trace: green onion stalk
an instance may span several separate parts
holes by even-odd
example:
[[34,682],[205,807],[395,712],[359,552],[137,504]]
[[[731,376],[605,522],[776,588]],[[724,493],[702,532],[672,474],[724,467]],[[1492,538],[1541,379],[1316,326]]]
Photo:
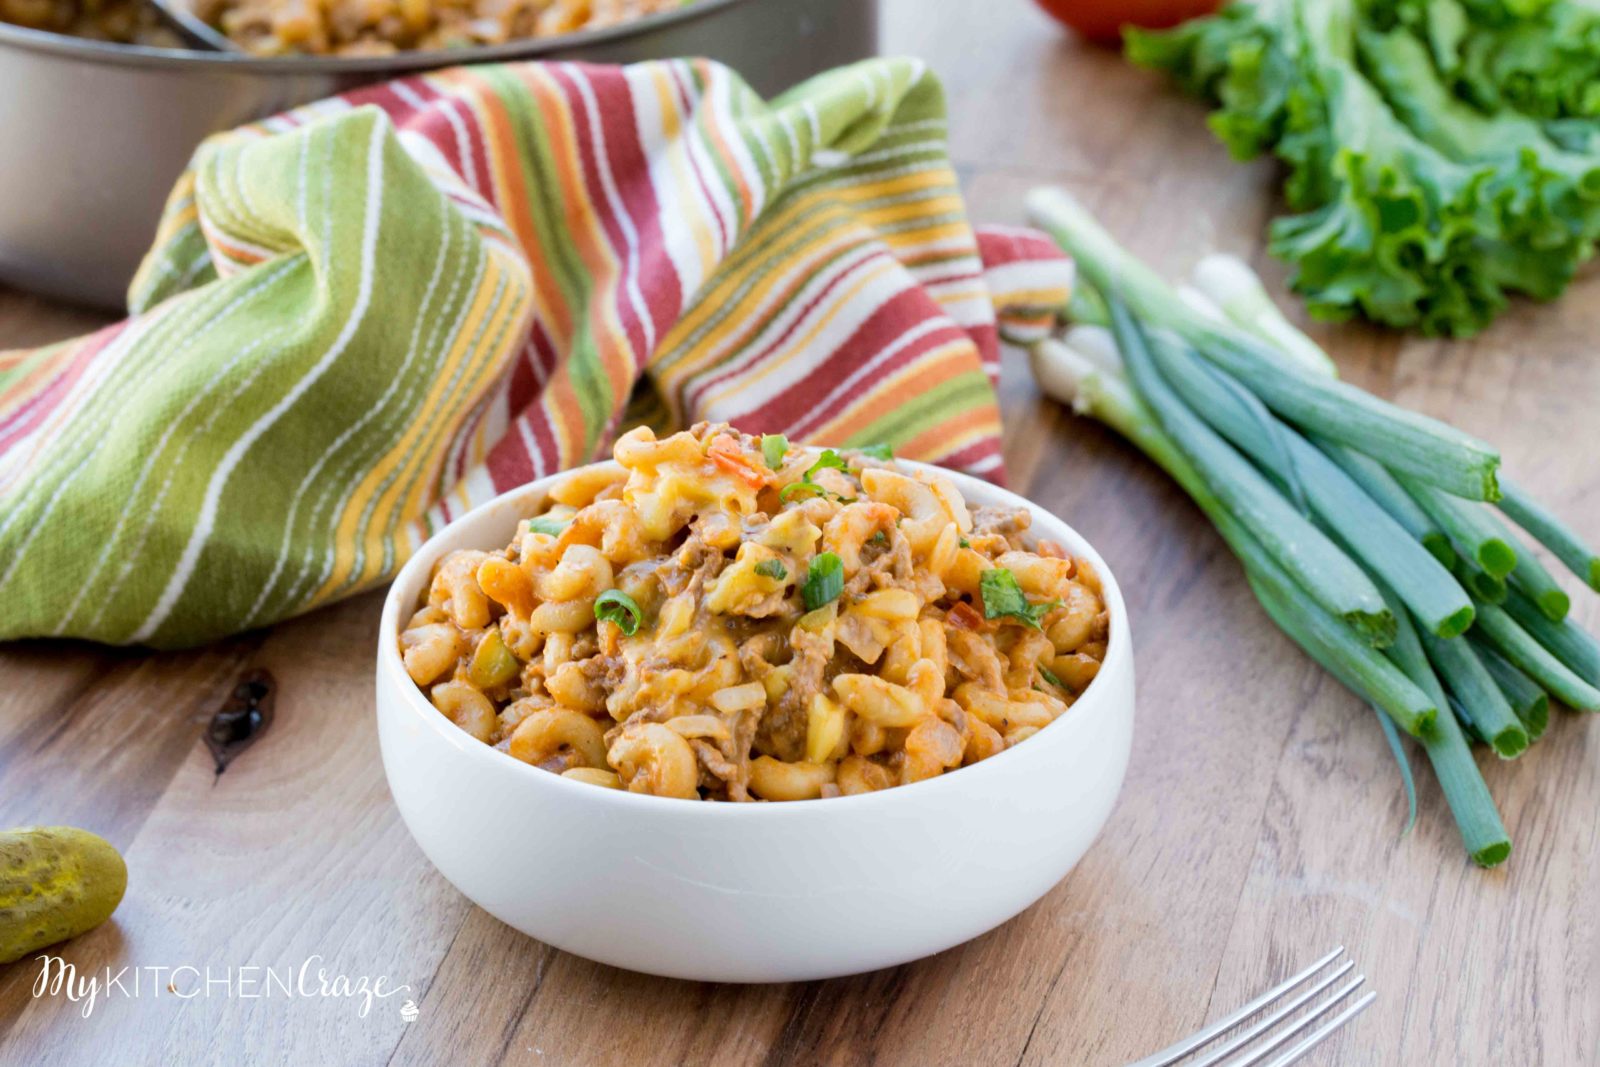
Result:
[[1551,694],[1575,709],[1600,710],[1600,644],[1566,618],[1571,599],[1488,503],[1492,503],[1590,586],[1600,589],[1600,555],[1518,485],[1498,477],[1499,456],[1492,447],[1443,423],[1391,405],[1338,380],[1327,354],[1283,318],[1247,265],[1230,257],[1208,257],[1196,271],[1195,286],[1175,289],[1123,250],[1067,193],[1042,189],[1029,197],[1030,214],[1074,257],[1082,280],[1067,311],[1080,324],[1032,346],[1031,365],[1043,390],[1119,431],[1164,469],[1198,505],[1242,563],[1256,597],[1276,623],[1326,670],[1379,711],[1415,814],[1415,797],[1399,731],[1418,739],[1432,764],[1471,858],[1485,867],[1505,861],[1512,847],[1467,740],[1482,739],[1503,759],[1515,758],[1545,732]]
[[1499,500],[1496,472],[1500,455],[1490,446],[1446,424],[1386,402],[1289,357],[1258,336],[1236,326],[1220,323],[1182,300],[1156,273],[1124,251],[1077,201],[1060,189],[1039,189],[1028,195],[1028,212],[1074,259],[1084,278],[1103,296],[1114,292],[1140,320],[1153,327],[1169,329],[1194,345],[1206,359],[1245,381],[1269,408],[1301,427],[1361,451],[1381,446],[1380,457],[1388,467],[1471,500]]
[[1503,495],[1498,505],[1503,512],[1548,549],[1592,589],[1600,592],[1600,555],[1562,521],[1531,496],[1517,483],[1507,481],[1502,484]]
[[1387,657],[1354,639],[1335,644],[1328,640],[1330,619],[1293,586],[1224,507],[1195,468],[1135,394],[1119,370],[1049,338],[1036,344],[1030,354],[1033,370],[1045,391],[1072,404],[1075,411],[1103,422],[1129,440],[1171,476],[1197,504],[1242,563],[1262,605],[1288,635],[1345,686],[1380,708],[1396,725],[1421,741],[1457,821],[1467,852],[1481,865],[1492,866],[1509,857],[1511,842],[1461,730],[1439,696],[1432,697],[1396,669]]
[[1147,338],[1120,298],[1108,298],[1113,330],[1133,384],[1176,445],[1201,471],[1221,510],[1235,519],[1275,565],[1286,570],[1320,607],[1343,618],[1373,644],[1388,644],[1394,632],[1394,621],[1378,592],[1363,571],[1291,505],[1262,474],[1187,407],[1157,371]]
[[1493,647],[1473,638],[1469,640],[1479,658],[1523,723],[1531,743],[1537,741],[1547,729],[1549,718],[1549,697],[1545,690],[1507,660]]
[[1430,633],[1455,637],[1467,630],[1476,614],[1468,597],[1445,566],[1328,456],[1261,407],[1250,392],[1224,372],[1207,366],[1190,351],[1159,343],[1153,347],[1163,374],[1195,411],[1297,497],[1302,498],[1315,519],[1352,558],[1396,591],[1399,600],[1416,613]]

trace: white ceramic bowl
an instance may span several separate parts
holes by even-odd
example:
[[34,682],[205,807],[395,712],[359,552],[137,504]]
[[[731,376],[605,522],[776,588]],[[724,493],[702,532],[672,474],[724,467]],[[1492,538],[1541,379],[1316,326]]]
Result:
[[1004,922],[1040,898],[1076,864],[1104,825],[1125,777],[1134,718],[1134,670],[1127,613],[1115,580],[1097,553],[1071,528],[1035,504],[974,478],[947,472],[970,503],[1029,507],[1035,536],[1051,538],[1095,564],[1112,620],[1107,654],[1097,679],[1070,710],[1031,739],[984,761],[929,780],[865,795],[804,802],[736,804],[670,799],[599,788],[538,770],[472,739],[435,710],[407,676],[397,650],[398,629],[414,610],[437,558],[458,548],[495,549],[509,542],[518,520],[536,511],[554,477],[511,491],[453,522],[427,542],[397,576],[384,605],[377,660],[377,715],[385,772],[404,821],[423,851],[444,876],[486,911],[528,935],[589,959],[656,975],[708,981],[769,982],[831,977],[895,965],[952,947]]

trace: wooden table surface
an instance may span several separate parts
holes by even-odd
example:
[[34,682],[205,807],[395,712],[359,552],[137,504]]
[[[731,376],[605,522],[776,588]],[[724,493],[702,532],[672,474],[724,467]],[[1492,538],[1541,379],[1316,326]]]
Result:
[[[433,871],[399,822],[378,761],[369,673],[381,595],[369,595],[195,652],[161,655],[45,641],[0,646],[0,826],[66,823],[98,830],[126,854],[131,887],[113,922],[61,949],[78,967],[289,967],[320,953],[329,971],[409,984],[421,1015],[409,1025],[387,999],[364,1018],[346,1001],[171,997],[165,989],[83,1005],[31,997],[37,963],[0,967],[0,1062],[526,1063],[1122,1064],[1219,1015],[1335,944],[1348,945],[1380,999],[1311,1063],[1556,1065],[1600,1062],[1600,728],[1563,713],[1535,749],[1511,764],[1479,756],[1516,845],[1510,863],[1491,873],[1470,866],[1428,766],[1415,749],[1421,818],[1409,836],[1395,767],[1371,713],[1270,626],[1223,546],[1174,486],[1107,431],[1041,398],[1014,351],[1001,381],[1010,470],[1016,488],[1064,516],[1102,550],[1127,592],[1139,662],[1139,723],[1126,787],[1102,839],[1066,880],[1020,917],[975,941],[918,963],[853,978],[792,986],[710,986],[647,978],[568,956],[516,933],[474,907]],[[1046,180],[1075,189],[1131,247],[1174,274],[1214,247],[1245,254],[1276,284],[1282,273],[1261,252],[1263,225],[1274,208],[1272,167],[1233,164],[1204,128],[1201,108],[1109,54],[1076,46],[1022,0],[887,0],[884,51],[926,56],[949,89],[952,147],[976,220],[1018,222],[1023,191]],[[1514,472],[1581,529],[1600,535],[1600,282],[1588,278],[1552,307],[1519,306],[1470,344],[1408,339],[1363,328],[1315,329],[1350,380],[1496,442]],[[276,725],[219,779],[201,742],[202,725],[241,672],[259,665],[281,680]],[[0,347],[34,343],[93,326],[96,317],[0,290]],[[1600,602],[1578,595],[1575,618],[1596,629]]]

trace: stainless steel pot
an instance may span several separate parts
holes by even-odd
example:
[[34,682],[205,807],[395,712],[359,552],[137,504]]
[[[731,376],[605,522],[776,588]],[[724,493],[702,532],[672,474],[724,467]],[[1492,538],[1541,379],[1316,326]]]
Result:
[[537,58],[619,62],[683,55],[707,56],[732,66],[763,94],[779,91],[818,71],[876,53],[877,0],[701,0],[680,10],[597,31],[476,48],[351,58],[260,58],[107,44],[0,25],[0,281],[68,300],[120,308],[128,282],[150,242],[166,195],[199,141],[207,135],[306,102],[401,74],[459,64]]

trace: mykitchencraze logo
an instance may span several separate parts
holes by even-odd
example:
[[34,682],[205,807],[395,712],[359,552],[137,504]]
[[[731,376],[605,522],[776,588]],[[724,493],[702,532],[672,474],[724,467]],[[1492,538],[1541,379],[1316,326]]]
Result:
[[[341,999],[355,1001],[358,1017],[366,1018],[377,1001],[411,990],[408,984],[391,985],[388,976],[355,976],[328,972],[320,955],[313,955],[297,966],[244,965],[239,967],[130,965],[80,973],[74,964],[57,956],[40,955],[41,967],[33,987],[33,997],[60,997],[80,1006],[81,1015],[87,1019],[101,999],[173,998],[184,1002],[199,999]],[[405,1002],[410,1009],[408,1022],[415,1020],[417,1009],[411,1001]]]

